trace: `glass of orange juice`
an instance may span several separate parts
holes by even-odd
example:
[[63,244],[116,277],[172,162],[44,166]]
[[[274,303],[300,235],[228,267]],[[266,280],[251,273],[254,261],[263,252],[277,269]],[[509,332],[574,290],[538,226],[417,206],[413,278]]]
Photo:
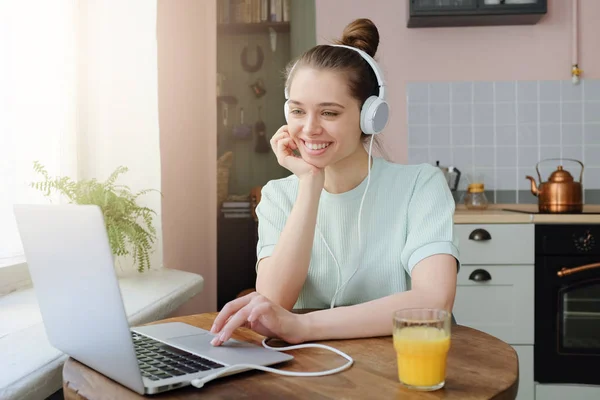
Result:
[[394,313],[393,326],[393,342],[397,354],[398,376],[401,384],[411,389],[426,391],[433,391],[441,388],[445,385],[447,355],[450,348],[450,333],[451,318],[449,312],[441,309],[416,308],[399,310]]

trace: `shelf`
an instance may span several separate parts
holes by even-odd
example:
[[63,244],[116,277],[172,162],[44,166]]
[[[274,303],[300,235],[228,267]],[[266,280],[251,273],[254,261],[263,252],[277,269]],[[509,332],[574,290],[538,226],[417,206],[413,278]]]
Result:
[[273,28],[277,33],[285,33],[290,32],[290,22],[264,22],[262,23],[222,23],[218,24],[217,32],[220,34],[230,35],[241,34],[256,34],[269,33],[269,28]]

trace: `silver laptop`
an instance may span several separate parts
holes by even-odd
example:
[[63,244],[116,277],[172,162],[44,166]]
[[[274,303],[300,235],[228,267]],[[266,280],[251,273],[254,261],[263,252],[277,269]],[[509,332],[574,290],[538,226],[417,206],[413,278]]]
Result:
[[[34,288],[49,341],[56,348],[89,367],[140,394],[153,394],[188,385],[193,379],[205,377],[225,367],[236,364],[272,365],[293,359],[290,355],[240,341],[230,340],[216,348],[209,343],[215,335],[205,330],[182,323],[167,323],[129,328],[101,210],[95,205],[15,205],[14,210]],[[236,368],[223,376],[244,371]]]

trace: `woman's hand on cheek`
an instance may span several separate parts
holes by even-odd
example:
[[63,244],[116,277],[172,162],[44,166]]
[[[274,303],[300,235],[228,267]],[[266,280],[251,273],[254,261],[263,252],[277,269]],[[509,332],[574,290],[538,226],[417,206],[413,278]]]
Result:
[[324,170],[306,162],[304,159],[295,155],[293,151],[299,151],[297,143],[290,134],[289,127],[288,125],[284,125],[277,131],[270,141],[272,149],[277,157],[278,163],[296,175],[300,179],[307,177],[318,177],[319,181],[324,181]]
[[211,333],[218,334],[211,343],[217,347],[228,340],[238,327],[248,327],[263,336],[281,339],[291,344],[301,343],[305,340],[307,328],[302,316],[288,311],[260,294],[254,292],[234,300],[226,304],[216,318],[211,329]]

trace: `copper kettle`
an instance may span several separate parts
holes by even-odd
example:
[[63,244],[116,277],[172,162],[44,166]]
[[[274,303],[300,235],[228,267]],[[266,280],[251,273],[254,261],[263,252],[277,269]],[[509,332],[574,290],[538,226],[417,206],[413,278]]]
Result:
[[[583,209],[583,195],[582,178],[584,166],[580,161],[571,159],[559,159],[553,158],[540,161],[535,165],[539,180],[539,186],[536,185],[535,179],[531,176],[526,176],[531,182],[531,191],[533,195],[538,196],[538,207],[540,213],[581,213]],[[581,165],[581,169],[579,182],[574,181],[573,176],[560,165],[557,168],[550,176],[547,182],[542,182],[541,176],[538,167],[541,162],[549,160],[565,160],[577,162]]]

